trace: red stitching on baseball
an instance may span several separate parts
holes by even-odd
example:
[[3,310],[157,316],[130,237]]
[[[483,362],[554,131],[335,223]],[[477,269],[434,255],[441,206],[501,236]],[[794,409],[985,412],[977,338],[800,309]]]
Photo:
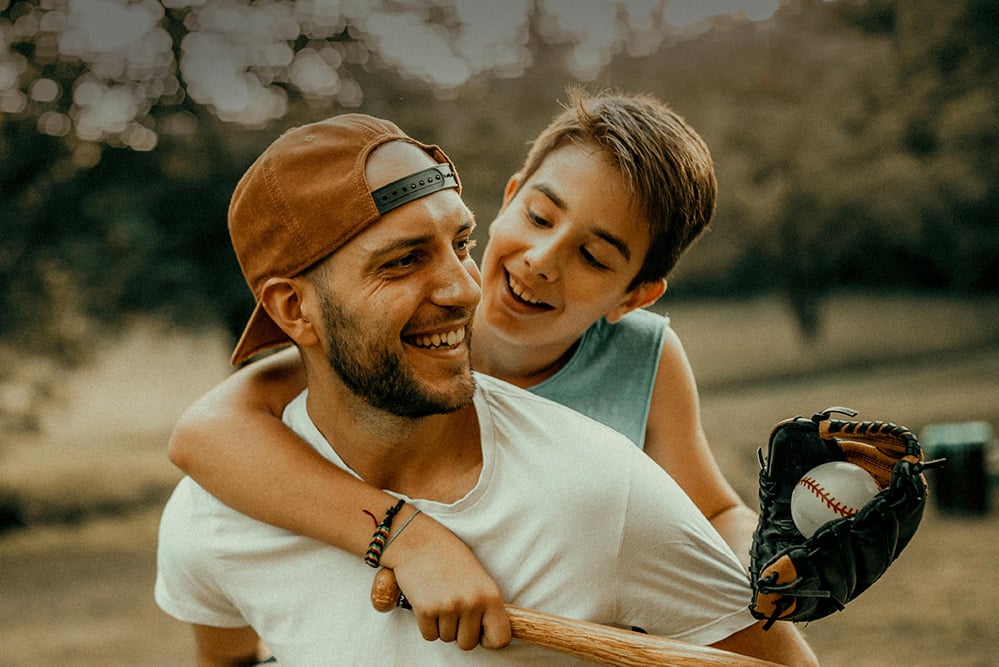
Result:
[[855,509],[843,504],[836,500],[834,496],[830,495],[824,488],[811,477],[806,476],[801,478],[799,483],[809,490],[828,507],[836,514],[842,517],[852,516],[850,515],[857,513],[860,509]]

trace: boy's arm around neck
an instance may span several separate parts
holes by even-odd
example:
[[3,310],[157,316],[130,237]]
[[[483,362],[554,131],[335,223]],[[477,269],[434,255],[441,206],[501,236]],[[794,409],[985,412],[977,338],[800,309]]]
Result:
[[[240,369],[191,405],[174,428],[169,445],[170,460],[222,502],[255,519],[325,543],[363,558],[372,540],[375,526],[366,510],[380,519],[398,499],[331,464],[279,419],[284,407],[305,388],[305,372],[296,349],[276,354]],[[501,647],[509,643],[509,623],[495,582],[467,546],[446,528],[426,515],[419,515],[383,555],[383,564],[394,567],[408,588],[425,636],[429,636],[431,627],[467,627],[478,622],[476,631],[466,630],[461,639],[471,637],[489,647]],[[395,525],[400,527],[414,509],[405,507]]]

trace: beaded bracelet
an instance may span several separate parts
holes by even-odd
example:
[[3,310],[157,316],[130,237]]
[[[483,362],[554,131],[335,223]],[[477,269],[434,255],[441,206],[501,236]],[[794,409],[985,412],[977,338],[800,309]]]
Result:
[[389,509],[381,523],[377,526],[371,542],[364,558],[365,562],[371,567],[378,568],[381,556],[386,544],[386,539],[390,531],[393,520],[395,516],[405,503],[405,500],[400,499],[396,505]]

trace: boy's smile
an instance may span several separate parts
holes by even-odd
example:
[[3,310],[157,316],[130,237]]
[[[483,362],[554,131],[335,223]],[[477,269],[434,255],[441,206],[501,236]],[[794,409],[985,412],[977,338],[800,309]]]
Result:
[[542,310],[551,310],[553,306],[544,302],[541,298],[532,293],[525,285],[508,272],[506,274],[508,286],[511,294],[515,300],[526,307],[534,308],[538,308]]
[[649,243],[649,232],[643,217],[635,212],[624,178],[613,165],[591,147],[569,144],[554,150],[524,183],[516,175],[508,186],[503,208],[489,229],[489,240],[482,260],[483,292],[478,315],[495,335],[511,343],[543,349],[556,357],[573,345],[591,324],[605,316],[617,318],[631,309],[629,287],[644,259]]

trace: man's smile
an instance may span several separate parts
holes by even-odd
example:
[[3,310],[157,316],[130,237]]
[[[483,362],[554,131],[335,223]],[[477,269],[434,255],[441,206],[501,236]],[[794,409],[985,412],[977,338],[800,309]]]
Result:
[[417,347],[436,349],[447,347],[454,347],[464,341],[466,333],[464,325],[451,330],[438,332],[430,334],[419,334],[406,337],[406,341]]

